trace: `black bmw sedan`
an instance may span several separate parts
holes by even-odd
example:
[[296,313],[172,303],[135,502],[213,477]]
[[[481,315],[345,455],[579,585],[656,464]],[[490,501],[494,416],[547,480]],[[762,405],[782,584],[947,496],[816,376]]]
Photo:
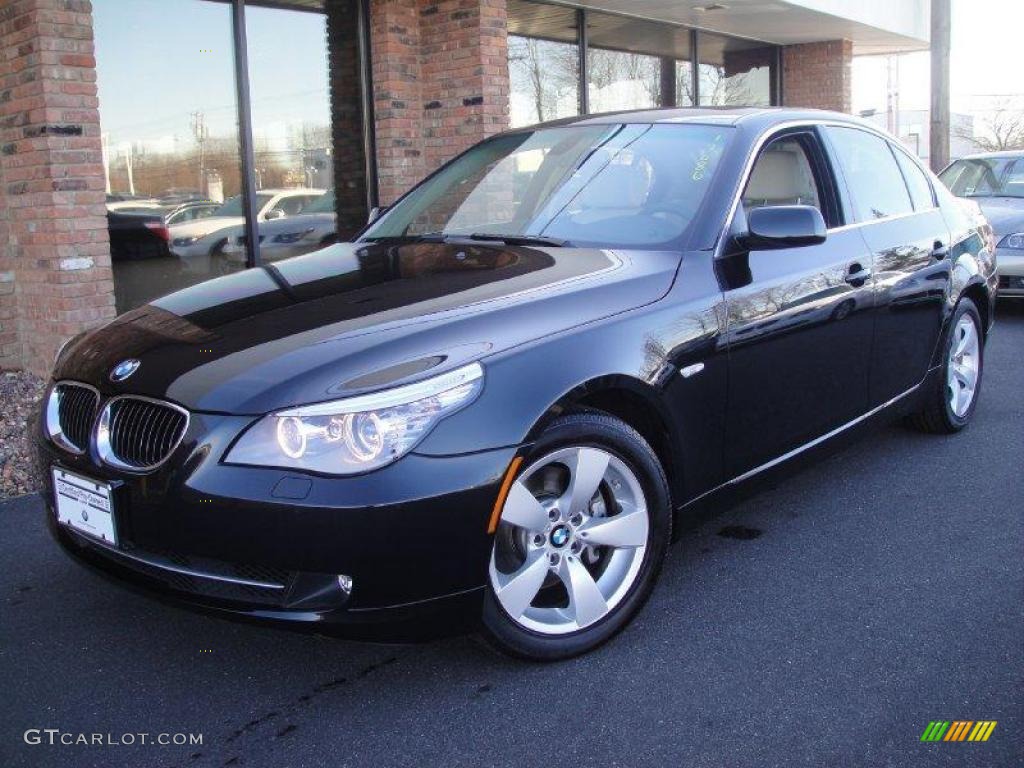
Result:
[[653,111],[587,117],[497,135],[459,155],[376,218],[353,242],[206,282],[159,299],[69,342],[58,356],[37,436],[53,533],[68,553],[119,581],[212,611],[384,638],[430,633],[467,617],[501,650],[532,659],[560,659],[595,647],[626,625],[649,596],[673,535],[698,501],[760,473],[885,411],[934,433],[953,433],[968,424],[977,403],[996,287],[990,234],[897,141],[848,116],[822,112],[738,109]]

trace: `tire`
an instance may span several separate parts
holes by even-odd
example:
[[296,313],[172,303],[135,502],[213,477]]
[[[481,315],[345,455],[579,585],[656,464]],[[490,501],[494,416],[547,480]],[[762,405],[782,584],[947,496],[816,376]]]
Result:
[[[627,424],[606,414],[589,412],[565,415],[548,425],[524,460],[504,502],[500,524],[494,538],[482,613],[483,638],[503,653],[535,661],[556,661],[595,649],[625,627],[650,596],[671,539],[672,515],[669,489],[664,470],[650,445]],[[587,497],[590,486],[597,490]]]
[[[942,350],[942,366],[924,394],[923,408],[907,417],[909,424],[920,431],[937,434],[950,434],[960,431],[968,424],[975,410],[980,392],[984,367],[984,336],[980,315],[975,304],[968,298],[963,298],[959,302],[950,322]],[[974,370],[973,386],[968,401],[963,400],[966,391],[965,382],[962,371]],[[975,343],[966,342],[971,354],[957,355],[972,332]],[[960,398],[954,402],[954,392]]]

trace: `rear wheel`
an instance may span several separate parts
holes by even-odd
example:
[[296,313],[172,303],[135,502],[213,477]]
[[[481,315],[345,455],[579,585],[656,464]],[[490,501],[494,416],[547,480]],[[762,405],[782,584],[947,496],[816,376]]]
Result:
[[917,428],[932,433],[954,433],[967,425],[976,407],[983,371],[984,344],[980,315],[974,303],[969,298],[963,298],[958,305],[950,324],[950,330],[945,341],[942,369],[930,391],[925,393],[926,400],[923,409],[909,417],[910,423]]
[[488,640],[507,653],[537,660],[552,660],[570,657],[596,647],[624,627],[649,596],[671,537],[671,513],[666,478],[655,454],[639,434],[624,423],[607,415],[586,413],[562,417],[545,430],[507,495],[493,546],[482,622]]

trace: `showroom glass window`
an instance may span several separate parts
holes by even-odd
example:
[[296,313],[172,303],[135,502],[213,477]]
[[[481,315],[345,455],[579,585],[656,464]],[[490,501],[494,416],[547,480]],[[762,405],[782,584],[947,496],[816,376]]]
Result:
[[[320,12],[261,7],[247,4],[246,19],[255,185],[260,194],[275,198],[269,206],[257,207],[257,220],[263,242],[272,220],[272,238],[298,236],[309,227],[305,220],[297,220],[294,234],[286,222],[277,220],[296,216],[333,187],[333,162],[326,39],[326,16]],[[316,250],[327,235],[318,227],[309,238],[299,238],[299,247],[289,251],[289,255]]]
[[508,49],[510,88],[510,126],[518,127],[579,114],[579,57],[577,12],[572,9],[517,0],[508,0]]
[[699,100],[701,106],[770,106],[773,102],[773,83],[775,75],[777,48],[766,43],[737,39],[709,33],[700,33],[698,46],[699,70]]
[[587,12],[587,66],[589,110],[595,113],[626,109],[636,109],[667,106],[689,106],[693,104],[690,70],[691,48],[691,32],[683,27],[604,13]]
[[206,202],[222,203],[239,194],[241,176],[231,38],[231,14],[229,5],[195,0],[177,0],[171,13],[165,0],[94,0],[93,11],[103,158],[107,187],[115,299],[118,312],[134,308],[156,297],[238,268],[212,259],[197,248],[175,255],[169,240],[191,238],[201,224],[217,217],[193,219],[160,231],[160,217],[174,212],[177,207]]

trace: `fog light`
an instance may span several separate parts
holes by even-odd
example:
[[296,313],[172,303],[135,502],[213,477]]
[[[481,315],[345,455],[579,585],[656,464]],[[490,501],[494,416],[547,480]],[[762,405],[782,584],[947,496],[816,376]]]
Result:
[[340,589],[347,595],[351,593],[353,586],[353,580],[351,576],[345,575],[338,575],[337,579]]

